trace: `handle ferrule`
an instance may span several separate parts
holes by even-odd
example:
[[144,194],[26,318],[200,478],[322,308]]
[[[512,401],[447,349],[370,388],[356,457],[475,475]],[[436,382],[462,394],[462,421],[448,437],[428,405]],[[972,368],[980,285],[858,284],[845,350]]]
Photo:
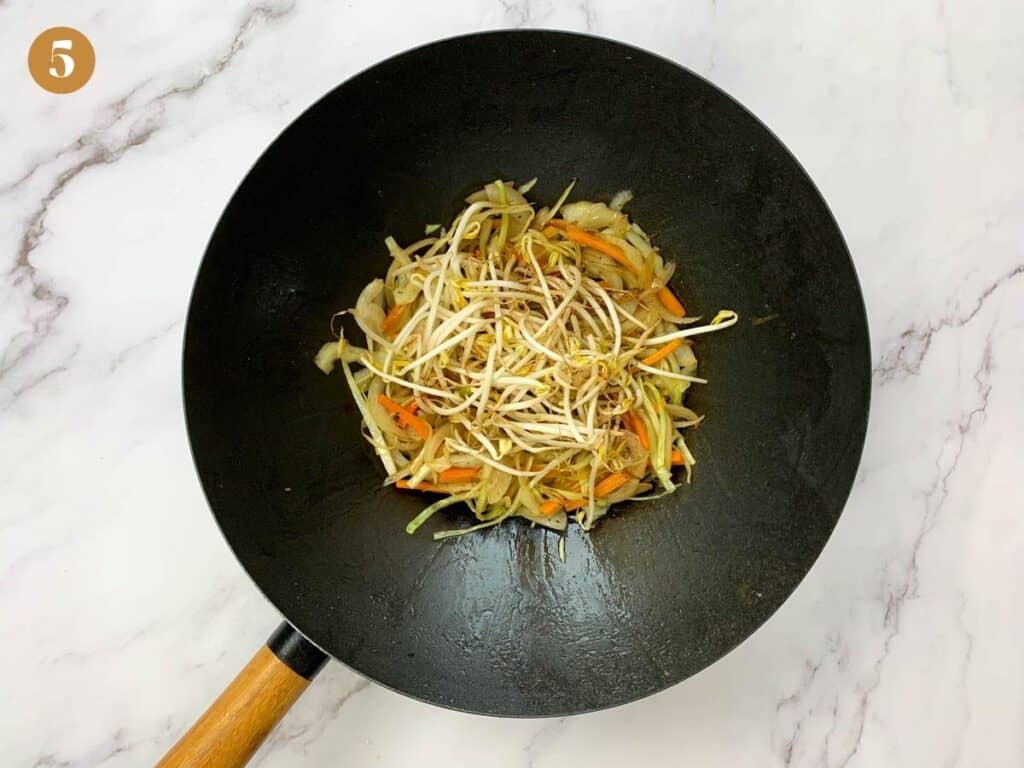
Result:
[[328,658],[326,654],[308,640],[299,632],[287,622],[282,622],[267,641],[267,647],[284,663],[295,673],[308,680],[312,680],[327,662]]

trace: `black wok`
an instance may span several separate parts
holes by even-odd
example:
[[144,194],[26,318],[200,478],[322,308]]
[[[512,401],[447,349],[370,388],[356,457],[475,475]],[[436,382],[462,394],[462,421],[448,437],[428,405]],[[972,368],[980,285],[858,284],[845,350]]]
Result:
[[[166,760],[168,764],[239,764],[329,655],[382,685],[431,703],[473,712],[517,716],[563,715],[622,704],[673,685],[718,659],[748,636],[777,609],[811,567],[838,520],[857,468],[867,421],[870,375],[867,323],[857,279],[839,229],[813,183],[790,153],[756,118],[708,82],[662,58],[606,40],[554,32],[498,32],[439,42],[387,60],[336,88],[292,124],[261,157],[233,197],[213,234],[197,278],[188,317],[184,356],[184,392],[189,435],[202,485],[225,538],[252,579],[289,622]],[[621,188],[634,191],[630,212],[678,267],[673,285],[692,314],[733,307],[742,319],[732,330],[699,340],[695,349],[709,385],[691,390],[690,406],[708,417],[691,439],[698,462],[692,485],[657,501],[622,506],[588,535],[571,528],[564,565],[557,558],[557,534],[519,522],[436,544],[430,532],[471,523],[469,512],[453,508],[438,514],[413,537],[403,527],[424,505],[421,497],[382,487],[383,471],[360,435],[358,416],[340,376],[325,377],[311,363],[336,309],[352,306],[361,287],[386,269],[385,235],[409,242],[422,236],[423,223],[450,221],[465,194],[494,178],[523,180],[540,176],[531,198],[551,202],[571,178],[579,179],[574,198],[608,199]]]

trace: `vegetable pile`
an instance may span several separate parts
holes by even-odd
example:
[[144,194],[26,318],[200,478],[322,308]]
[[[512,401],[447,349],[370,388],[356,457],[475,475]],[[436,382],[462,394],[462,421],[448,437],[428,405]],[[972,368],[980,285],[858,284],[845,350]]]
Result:
[[339,363],[363,419],[364,434],[397,488],[441,495],[406,526],[411,534],[441,508],[464,502],[478,519],[474,526],[435,533],[435,539],[472,532],[517,515],[552,529],[565,530],[570,516],[586,531],[618,501],[656,497],[676,490],[673,468],[681,467],[688,481],[695,461],[683,433],[703,419],[682,404],[685,390],[699,379],[690,338],[734,325],[737,313],[723,309],[707,325],[690,316],[668,285],[675,265],[664,260],[645,232],[621,210],[632,195],[620,192],[609,204],[585,201],[566,203],[572,184],[552,207],[537,209],[523,197],[536,180],[517,188],[499,179],[471,196],[449,229],[428,225],[425,238],[404,248],[388,237],[391,263],[384,278],[367,284],[351,313],[366,336],[366,347],[353,346],[343,336],[322,346],[315,363],[327,374]]

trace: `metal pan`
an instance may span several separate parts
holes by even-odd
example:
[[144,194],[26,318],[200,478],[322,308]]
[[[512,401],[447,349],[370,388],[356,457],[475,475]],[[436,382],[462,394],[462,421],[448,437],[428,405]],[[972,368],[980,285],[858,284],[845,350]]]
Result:
[[[199,475],[218,524],[243,567],[289,622],[168,757],[164,765],[241,764],[328,655],[378,683],[430,703],[472,712],[514,716],[564,715],[622,704],[671,686],[710,664],[746,638],[776,610],[808,571],[837,522],[856,471],[867,423],[870,376],[868,329],[858,282],[840,231],[816,188],[791,154],[756,118],[708,82],[661,58],[611,41],[554,32],[498,32],[438,42],[387,60],[336,88],[291,125],[261,157],[233,197],[214,232],[197,278],[188,318],[184,356],[184,389],[189,434]],[[386,269],[385,235],[409,242],[422,236],[423,223],[450,221],[467,192],[496,177],[522,181],[540,176],[531,198],[552,201],[571,178],[579,179],[574,197],[606,200],[623,187],[634,191],[630,213],[678,265],[674,287],[694,314],[734,307],[742,323],[696,345],[707,385],[693,390],[688,404],[708,417],[692,438],[697,464],[693,484],[664,499],[622,506],[589,535],[570,529],[565,564],[557,559],[557,534],[517,522],[439,544],[430,531],[470,524],[468,513],[454,508],[438,514],[413,537],[402,529],[424,504],[421,498],[382,487],[383,471],[360,435],[358,416],[340,377],[324,377],[311,363],[335,310],[352,305],[361,287]]]

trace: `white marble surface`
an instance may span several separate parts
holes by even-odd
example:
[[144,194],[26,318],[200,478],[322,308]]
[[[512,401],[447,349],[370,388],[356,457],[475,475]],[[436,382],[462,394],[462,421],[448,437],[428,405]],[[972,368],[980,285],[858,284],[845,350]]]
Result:
[[[615,766],[1024,766],[1024,615],[1019,584],[1024,550],[1024,127],[1024,5],[1019,0],[866,2],[527,0],[404,2],[400,0],[165,0],[0,0],[0,578],[0,765],[42,768],[151,765],[261,642],[278,618],[239,569],[213,525],[190,464],[180,400],[179,359],[186,299],[206,238],[229,195],[254,158],[288,122],[331,86],[388,54],[437,37],[484,28],[535,26],[590,31],[647,47],[705,74],[763,118],[807,166],[840,220],[861,275],[870,317],[876,378],[866,454],[847,512],[812,573],[774,618],[739,649],[693,679],[647,700],[611,711],[557,721],[484,719],[431,708],[366,683],[337,664],[330,666],[255,759],[259,766]],[[28,78],[23,57],[36,33],[56,24],[76,26],[93,40],[99,60],[92,83],[72,96],[48,96]]]

